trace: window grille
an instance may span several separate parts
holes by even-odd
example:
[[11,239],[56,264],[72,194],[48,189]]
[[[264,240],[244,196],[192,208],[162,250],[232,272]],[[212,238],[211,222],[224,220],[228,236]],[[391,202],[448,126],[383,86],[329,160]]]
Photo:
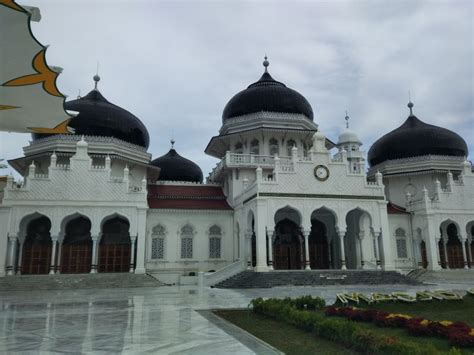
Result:
[[164,238],[160,237],[156,238],[153,238],[152,241],[152,256],[151,254],[152,259],[164,259]]

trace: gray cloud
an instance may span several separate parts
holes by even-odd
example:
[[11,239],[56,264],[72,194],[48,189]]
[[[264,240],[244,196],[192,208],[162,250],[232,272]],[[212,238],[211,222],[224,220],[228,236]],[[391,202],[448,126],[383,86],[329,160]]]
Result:
[[[417,116],[427,122],[449,128],[461,134],[468,142],[471,154],[474,150],[473,97],[474,89],[473,32],[474,4],[470,1],[353,1],[313,2],[265,1],[256,2],[232,1],[72,1],[32,0],[27,3],[41,8],[42,22],[33,25],[34,32],[43,43],[51,45],[48,51],[48,63],[65,68],[58,84],[63,92],[74,98],[80,88],[83,95],[92,89],[96,63],[100,61],[100,90],[110,101],[132,112],[146,124],[151,136],[150,152],[156,157],[168,152],[171,135],[175,136],[177,150],[200,165],[206,176],[217,160],[202,153],[208,141],[220,128],[222,111],[227,101],[236,93],[258,79],[263,70],[261,63],[265,53],[269,55],[271,75],[303,94],[313,106],[316,122],[329,138],[335,140],[344,126],[344,110],[349,110],[352,128],[358,132],[367,150],[377,138],[400,125],[408,115],[407,92],[411,90]],[[21,155],[21,147],[27,143],[28,135],[0,133],[0,157],[13,158]]]

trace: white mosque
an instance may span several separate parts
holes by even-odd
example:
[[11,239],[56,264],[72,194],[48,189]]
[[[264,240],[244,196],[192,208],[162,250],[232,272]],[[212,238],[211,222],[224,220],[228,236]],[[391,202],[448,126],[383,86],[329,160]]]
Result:
[[99,77],[95,75],[96,88],[85,96],[65,103],[65,109],[80,113],[69,122],[75,133],[70,135],[35,135],[22,156],[8,162],[24,179],[15,182],[12,176],[0,178],[0,276],[13,277],[17,275],[127,272],[152,274],[163,282],[186,284],[201,282],[212,285],[244,270],[267,272],[278,270],[352,269],[409,271],[418,268],[434,269],[474,268],[474,175],[465,140],[452,131],[425,123],[413,114],[413,103],[409,102],[409,116],[400,126],[377,140],[366,154],[356,133],[347,127],[333,144],[313,120],[313,108],[300,93],[273,79],[268,70],[269,63],[265,57],[263,74],[260,79],[232,97],[224,108],[220,133],[209,140],[205,153],[220,160],[204,182],[201,169],[193,162],[179,155],[173,147],[168,153],[154,160],[148,151],[149,137],[146,127],[133,114],[107,101],[97,88]]

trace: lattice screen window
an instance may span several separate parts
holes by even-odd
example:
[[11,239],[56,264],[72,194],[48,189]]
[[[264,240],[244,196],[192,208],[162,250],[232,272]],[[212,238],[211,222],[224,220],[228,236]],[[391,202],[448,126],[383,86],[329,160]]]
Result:
[[194,228],[190,225],[187,224],[181,228],[181,258],[184,259],[192,259],[193,257],[193,240]]
[[213,225],[209,230],[209,254],[210,258],[221,258],[221,239],[222,233],[220,227],[216,225]]
[[401,228],[397,228],[395,232],[396,239],[397,255],[398,258],[406,258],[408,257],[407,248],[406,235],[405,230]]
[[182,237],[181,240],[181,258],[184,259],[192,259],[193,255],[193,238],[189,237]]
[[151,258],[154,259],[164,259],[164,238],[162,237],[154,237],[156,238],[152,238],[152,242],[151,253],[152,253]]

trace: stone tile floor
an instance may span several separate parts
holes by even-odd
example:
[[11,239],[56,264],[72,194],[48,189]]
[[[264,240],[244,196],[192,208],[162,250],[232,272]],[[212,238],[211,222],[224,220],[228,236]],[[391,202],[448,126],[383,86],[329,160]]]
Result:
[[0,292],[0,353],[144,353],[167,354],[253,354],[259,348],[245,345],[200,314],[196,310],[220,308],[245,308],[251,299],[257,297],[280,297],[306,295],[320,296],[332,303],[337,292],[382,292],[405,291],[414,293],[418,290],[442,288],[456,290],[466,290],[466,284],[451,284],[443,283],[439,285],[409,286],[361,286],[303,287],[281,287],[270,289],[229,290],[208,288],[200,290],[196,287],[174,287],[113,289],[100,289]]

